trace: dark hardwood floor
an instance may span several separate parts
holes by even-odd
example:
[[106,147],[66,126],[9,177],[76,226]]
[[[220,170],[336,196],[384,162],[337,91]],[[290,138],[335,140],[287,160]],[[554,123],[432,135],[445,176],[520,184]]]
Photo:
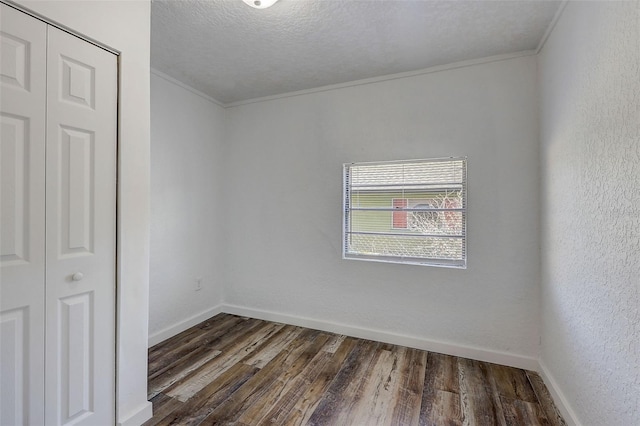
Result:
[[534,372],[388,344],[343,336],[309,329],[226,314],[220,314],[149,349],[149,396],[153,403],[154,417],[145,425],[209,425],[213,424],[256,425],[542,425],[565,425],[540,377]]

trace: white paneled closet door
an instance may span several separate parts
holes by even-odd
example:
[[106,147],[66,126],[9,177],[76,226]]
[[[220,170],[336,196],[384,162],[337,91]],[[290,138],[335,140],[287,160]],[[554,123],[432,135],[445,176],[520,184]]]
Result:
[[117,65],[116,56],[67,33],[50,26],[48,30],[47,80],[46,183],[46,362],[45,371],[46,419],[57,419],[56,424],[108,425],[114,423],[115,367],[115,308],[116,196],[116,111]]
[[[111,53],[1,4],[2,16],[2,148],[0,161],[2,168],[2,249],[0,354],[2,363],[0,424],[106,425],[115,423],[115,317],[117,57]],[[40,91],[36,101],[35,88]]]
[[46,23],[33,19],[25,19],[24,14],[0,4],[0,126],[0,251],[0,425],[35,425],[44,423],[44,381],[45,269],[45,133],[46,89]]

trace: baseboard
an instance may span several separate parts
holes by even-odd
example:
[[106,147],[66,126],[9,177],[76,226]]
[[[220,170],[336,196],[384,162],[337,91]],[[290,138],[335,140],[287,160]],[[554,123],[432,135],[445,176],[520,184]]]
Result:
[[159,331],[149,336],[148,341],[148,347],[153,346],[187,329],[218,314],[222,312],[221,305],[208,309],[166,328]]
[[480,348],[426,339],[413,336],[395,334],[384,331],[352,326],[308,318],[249,308],[235,305],[224,304],[220,307],[222,312],[265,320],[283,323],[366,339],[415,348],[440,353],[520,368],[537,371],[539,366],[538,359]]
[[538,370],[546,386],[549,391],[556,406],[562,415],[568,426],[580,426],[583,424],[579,421],[575,412],[571,407],[567,399],[562,391],[542,360],[539,360],[539,366]]
[[125,419],[118,422],[118,426],[139,426],[151,418],[153,414],[152,403],[147,401],[139,410],[130,415]]

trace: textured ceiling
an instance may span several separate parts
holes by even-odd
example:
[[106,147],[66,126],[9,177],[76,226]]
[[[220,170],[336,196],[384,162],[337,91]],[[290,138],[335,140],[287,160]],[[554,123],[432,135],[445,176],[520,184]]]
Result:
[[466,60],[535,49],[542,38],[560,4],[556,1],[346,0],[281,0],[269,9],[259,10],[249,7],[240,0],[218,0],[198,1],[154,0],[152,4],[152,67],[226,104],[250,99],[402,72],[411,71]]

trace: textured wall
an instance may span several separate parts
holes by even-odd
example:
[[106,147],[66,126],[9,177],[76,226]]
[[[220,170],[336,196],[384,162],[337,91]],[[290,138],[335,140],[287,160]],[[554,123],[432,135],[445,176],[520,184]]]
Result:
[[[224,195],[227,222],[225,228],[225,303],[334,323],[532,357],[538,354],[539,273],[538,188],[538,128],[536,96],[536,58],[530,56],[412,77],[239,106],[227,110],[228,139],[225,148],[225,180],[229,185]],[[341,259],[342,189],[342,166],[343,162],[422,158],[467,155],[468,159],[468,266],[466,270],[345,260]]]
[[540,55],[539,76],[541,89],[542,197],[542,361],[581,421],[587,425],[640,425],[640,69],[640,2],[627,2],[570,2]]
[[[221,149],[224,139],[224,110],[208,100],[152,73],[151,82],[152,95],[151,100],[151,207],[150,299],[149,330],[151,335],[182,322],[195,315],[221,304],[222,286],[219,272],[223,248],[218,237],[222,228],[220,192],[221,186]],[[202,278],[202,290],[195,292],[195,281],[197,277]]]

